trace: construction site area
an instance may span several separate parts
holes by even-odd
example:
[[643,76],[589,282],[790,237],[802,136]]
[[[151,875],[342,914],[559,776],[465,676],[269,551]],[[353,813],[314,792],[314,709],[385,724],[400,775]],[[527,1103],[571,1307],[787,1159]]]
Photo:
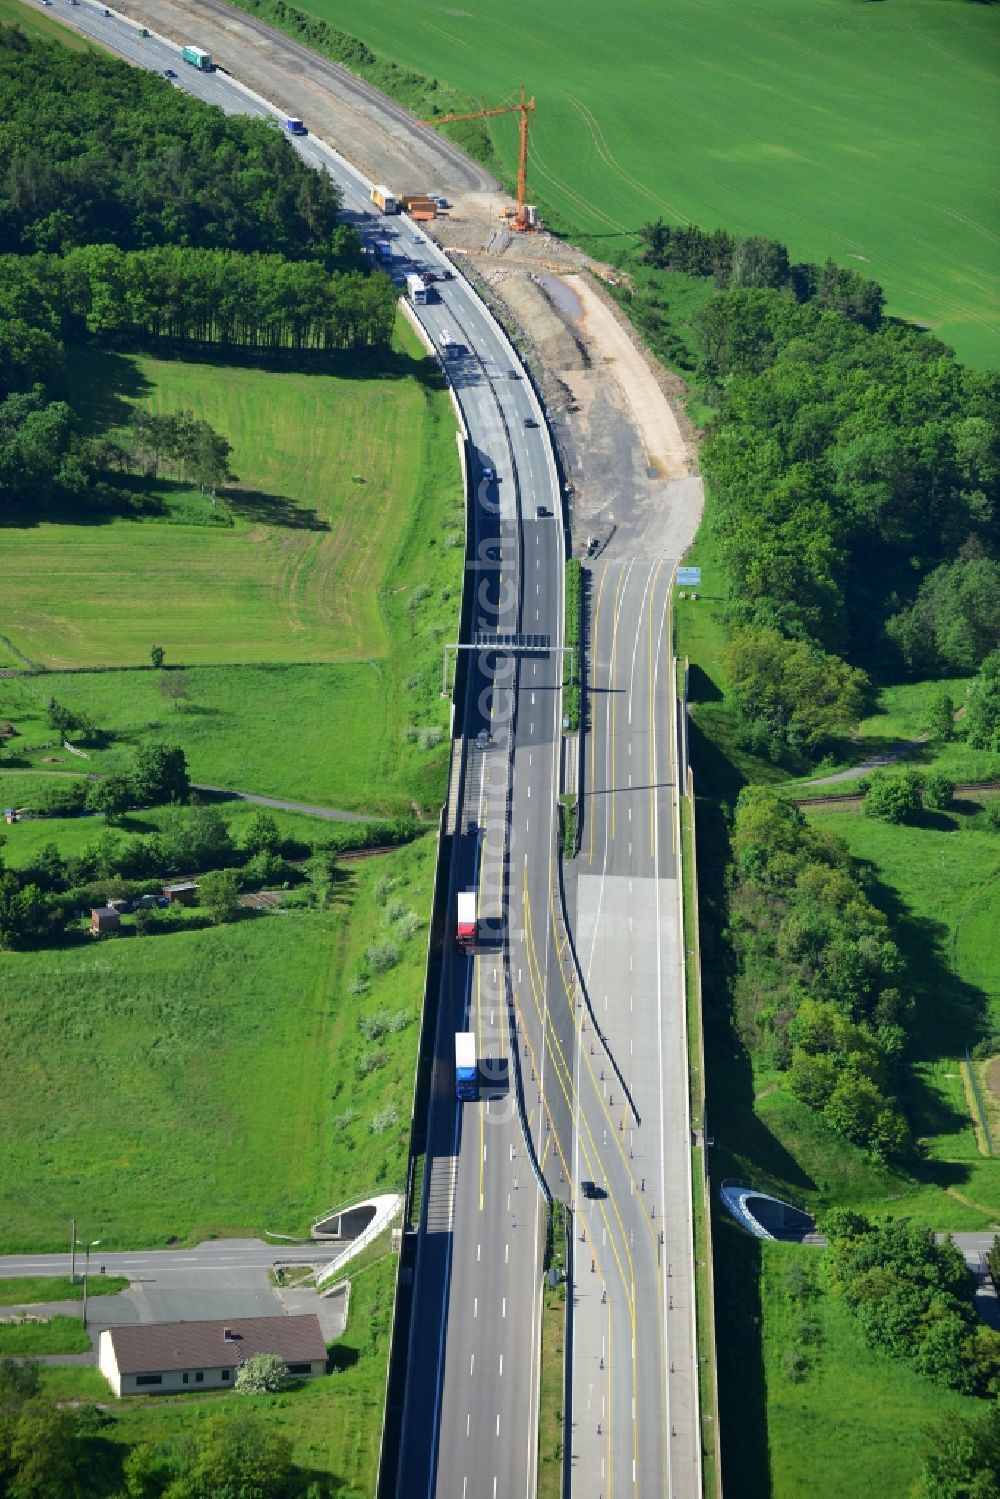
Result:
[[[681,556],[698,528],[703,500],[695,435],[682,404],[682,385],[645,350],[605,287],[616,273],[548,232],[530,201],[528,140],[537,102],[522,89],[504,104],[424,122],[344,68],[245,13],[211,0],[123,0],[118,11],[181,45],[194,33],[220,66],[306,125],[409,211],[476,284],[519,347],[543,397],[569,486],[575,549],[582,554],[592,536],[607,556]],[[516,198],[495,177],[434,128],[455,119],[516,115],[520,137]]]

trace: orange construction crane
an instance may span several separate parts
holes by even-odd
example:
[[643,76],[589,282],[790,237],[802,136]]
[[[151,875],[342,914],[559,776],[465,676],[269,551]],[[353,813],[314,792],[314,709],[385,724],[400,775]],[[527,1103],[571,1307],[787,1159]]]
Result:
[[491,117],[513,112],[520,113],[520,133],[517,184],[517,207],[512,227],[518,230],[527,230],[535,226],[529,222],[526,206],[527,187],[528,115],[536,111],[536,102],[534,96],[526,101],[525,88],[521,85],[519,102],[492,108],[484,108],[474,112],[445,114],[422,123],[435,126],[453,122]]

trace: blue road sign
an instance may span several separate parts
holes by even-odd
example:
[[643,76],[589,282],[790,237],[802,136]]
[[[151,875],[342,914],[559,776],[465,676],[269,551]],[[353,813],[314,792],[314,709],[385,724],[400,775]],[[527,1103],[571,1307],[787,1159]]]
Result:
[[678,567],[676,577],[677,584],[681,586],[696,586],[700,585],[702,576],[702,571],[700,567],[688,566],[690,567]]

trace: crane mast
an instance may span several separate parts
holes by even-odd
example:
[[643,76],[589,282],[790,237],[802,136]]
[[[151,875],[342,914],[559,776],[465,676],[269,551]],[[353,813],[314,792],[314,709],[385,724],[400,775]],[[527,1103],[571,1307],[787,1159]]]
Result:
[[536,113],[536,101],[534,96],[527,100],[523,84],[519,91],[519,100],[515,103],[464,113],[449,113],[420,123],[435,126],[460,121],[493,117],[509,113],[519,113],[519,147],[517,181],[517,207],[512,227],[520,231],[527,231],[535,226],[529,221],[527,209],[527,170],[529,127],[529,114]]

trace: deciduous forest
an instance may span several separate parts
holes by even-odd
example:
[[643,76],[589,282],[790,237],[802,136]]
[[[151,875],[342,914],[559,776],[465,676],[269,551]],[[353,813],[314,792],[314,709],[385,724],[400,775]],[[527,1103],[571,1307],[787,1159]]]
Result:
[[356,233],[338,220],[340,196],[331,179],[307,166],[271,123],[223,113],[175,90],[162,78],[91,53],[83,55],[27,39],[15,28],[0,29],[0,255],[0,519],[20,519],[28,502],[33,517],[116,507],[116,492],[103,445],[79,433],[66,380],[64,346],[85,341],[125,348],[164,346],[290,358],[388,348],[395,316],[396,293],[387,276],[366,272]]

